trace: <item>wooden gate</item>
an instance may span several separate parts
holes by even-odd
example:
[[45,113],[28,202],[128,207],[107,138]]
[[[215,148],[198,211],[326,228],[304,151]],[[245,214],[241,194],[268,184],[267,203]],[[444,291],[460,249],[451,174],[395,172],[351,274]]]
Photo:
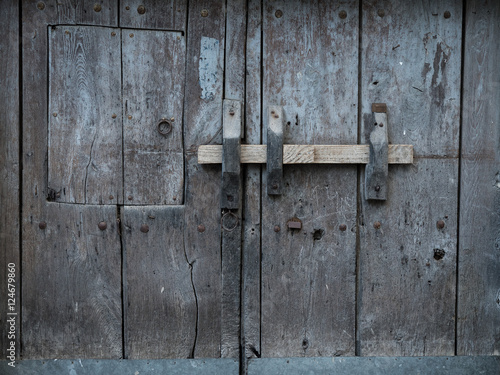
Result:
[[[425,366],[500,369],[500,109],[500,4],[487,0],[424,2],[370,1],[68,1],[4,1],[1,49],[1,159],[1,273],[0,346],[7,357],[0,367],[13,372],[12,363],[28,371],[51,372],[78,368],[77,359],[93,372],[135,368],[147,372],[158,366],[173,372],[281,373],[308,369],[371,372],[380,365],[396,373],[403,370],[378,357],[395,357],[411,368],[420,364],[407,357],[430,357]],[[347,150],[367,150],[373,126],[372,103],[386,104],[388,144],[413,146],[412,164],[389,165],[383,187],[387,200],[369,200],[365,195],[365,162],[316,164],[313,146],[307,163],[276,163],[283,149],[255,161],[242,160],[244,145],[276,145],[268,136],[271,110],[279,112],[284,145],[342,145]],[[217,146],[221,164],[200,162],[199,146]],[[278,168],[279,183],[269,178],[272,168]],[[354,357],[338,362],[317,357]],[[374,368],[360,357],[374,357]]]

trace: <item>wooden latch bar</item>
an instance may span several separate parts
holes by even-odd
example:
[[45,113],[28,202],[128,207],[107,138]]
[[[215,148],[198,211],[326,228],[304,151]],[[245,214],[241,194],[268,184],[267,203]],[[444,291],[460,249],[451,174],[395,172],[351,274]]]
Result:
[[268,115],[267,138],[267,191],[268,195],[281,195],[283,188],[283,111],[281,106],[270,106]]
[[242,119],[241,112],[241,104],[239,101],[226,99],[223,103],[223,118],[222,175],[221,209],[239,209],[240,191],[239,187],[240,183],[240,168],[241,140],[241,123]]

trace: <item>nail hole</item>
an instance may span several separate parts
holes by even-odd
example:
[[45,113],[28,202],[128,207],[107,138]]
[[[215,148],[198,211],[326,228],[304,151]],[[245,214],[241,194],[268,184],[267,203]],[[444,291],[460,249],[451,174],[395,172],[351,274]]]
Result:
[[322,229],[316,229],[313,234],[313,238],[316,242],[316,240],[321,240],[321,238],[322,238],[324,234],[324,230]]
[[435,260],[439,260],[443,259],[445,255],[445,251],[442,249],[434,249],[434,258]]

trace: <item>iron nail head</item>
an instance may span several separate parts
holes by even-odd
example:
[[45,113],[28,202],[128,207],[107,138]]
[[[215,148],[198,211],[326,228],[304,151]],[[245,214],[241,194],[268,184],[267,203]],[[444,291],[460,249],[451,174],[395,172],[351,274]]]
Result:
[[44,221],[43,221],[39,223],[39,228],[42,230],[46,229],[47,225],[48,224]]
[[436,224],[437,228],[439,229],[443,229],[445,226],[445,222],[442,220],[438,220]]
[[280,232],[281,229],[280,226],[276,225],[275,227],[274,225],[274,231],[276,232]]
[[143,5],[139,5],[137,9],[137,12],[142,15],[146,12],[145,6]]
[[347,16],[347,12],[344,10],[343,10],[339,12],[339,16],[341,19],[345,19]]
[[149,226],[146,224],[142,224],[140,228],[140,231],[144,233],[150,232],[149,231]]
[[201,16],[203,17],[207,17],[209,13],[207,9],[202,9],[201,12]]
[[346,231],[347,229],[347,228],[346,224],[342,224],[339,226],[339,230],[342,231]]
[[44,10],[45,8],[45,3],[41,2],[38,2],[37,7],[39,10]]
[[204,225],[200,224],[197,228],[198,232],[203,233],[205,230],[206,229]]
[[102,222],[99,222],[98,227],[101,231],[105,231],[103,230],[107,229],[107,223],[105,221],[101,221]]
[[378,221],[375,221],[373,225],[375,229],[380,229],[381,225],[382,224]]
[[276,10],[275,15],[276,18],[280,18],[284,15],[283,14],[282,10],[278,10],[280,9]]
[[444,18],[448,19],[449,18],[451,17],[451,13],[449,11],[445,11],[444,14]]
[[101,4],[97,3],[95,3],[93,8],[95,12],[99,12],[103,9],[102,8]]

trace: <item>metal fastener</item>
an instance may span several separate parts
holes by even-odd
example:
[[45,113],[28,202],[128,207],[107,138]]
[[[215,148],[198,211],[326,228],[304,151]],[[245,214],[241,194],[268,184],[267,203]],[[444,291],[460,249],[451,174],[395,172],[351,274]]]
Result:
[[384,17],[385,15],[385,11],[383,9],[379,9],[377,12],[378,16],[380,17]]
[[137,12],[142,15],[143,14],[146,12],[145,6],[143,5],[139,5],[137,9]]
[[133,200],[133,196],[131,195],[129,195],[128,198],[128,200]]
[[130,7],[128,6],[125,7],[126,10],[130,10]]
[[170,121],[169,121],[165,118],[161,118],[157,125],[157,130],[161,135],[166,136],[172,131],[172,125]]
[[272,185],[272,187],[274,190],[278,189],[278,185],[276,183]]
[[53,114],[54,117],[57,117],[57,113],[55,111]]
[[204,225],[200,224],[197,228],[198,232],[203,233],[205,230],[206,229]]
[[438,229],[443,229],[445,226],[445,222],[442,220],[438,220],[440,221],[437,221],[436,225]]
[[449,11],[445,11],[444,14],[444,18],[448,19],[449,18],[451,17],[451,13]]
[[111,32],[111,36],[116,36],[116,32]]
[[207,17],[209,13],[207,9],[202,9],[201,12],[201,16],[203,17]]
[[234,110],[230,110],[229,114],[232,116],[234,116],[235,113]]
[[221,225],[224,230],[228,231],[232,231],[238,226],[239,222],[239,217],[234,213],[230,211],[228,211],[223,214],[221,218]]
[[45,8],[45,3],[41,2],[38,2],[37,7],[39,10],[44,10]]
[[113,200],[114,198],[113,194],[112,196],[111,194],[109,197],[110,200]]
[[347,16],[347,12],[344,10],[343,10],[339,12],[339,16],[341,19],[345,19]]
[[341,224],[339,227],[340,231],[346,231],[347,227],[346,224]]
[[379,127],[383,127],[385,125],[383,123],[379,123]]
[[172,116],[170,119],[171,122],[174,122],[175,120],[174,116],[173,118]]
[[47,223],[43,221],[39,223],[39,228],[42,230],[46,229],[47,225]]
[[99,221],[98,228],[102,231],[104,231],[107,227],[107,223],[105,221],[101,221],[100,223]]
[[131,120],[132,118],[131,114],[130,116],[129,114],[128,119]]
[[113,114],[112,117],[114,119],[118,116],[115,114]]
[[130,32],[129,37],[133,38],[131,37],[134,37],[134,35],[135,34],[131,33]]
[[97,3],[96,3],[93,8],[95,12],[100,12],[102,9],[101,5]]
[[277,11],[276,9],[275,16],[277,18],[281,18],[283,16],[283,12],[282,11],[278,9]]
[[380,229],[381,225],[382,224],[378,221],[375,221],[373,225],[375,229]]
[[374,190],[378,192],[379,192],[381,188],[380,187],[378,184],[377,186],[375,186]]
[[274,225],[274,231],[276,232],[280,232],[281,229],[280,226],[276,225],[275,227]]
[[149,226],[146,224],[142,224],[140,228],[140,231],[144,233],[150,232],[149,231]]

